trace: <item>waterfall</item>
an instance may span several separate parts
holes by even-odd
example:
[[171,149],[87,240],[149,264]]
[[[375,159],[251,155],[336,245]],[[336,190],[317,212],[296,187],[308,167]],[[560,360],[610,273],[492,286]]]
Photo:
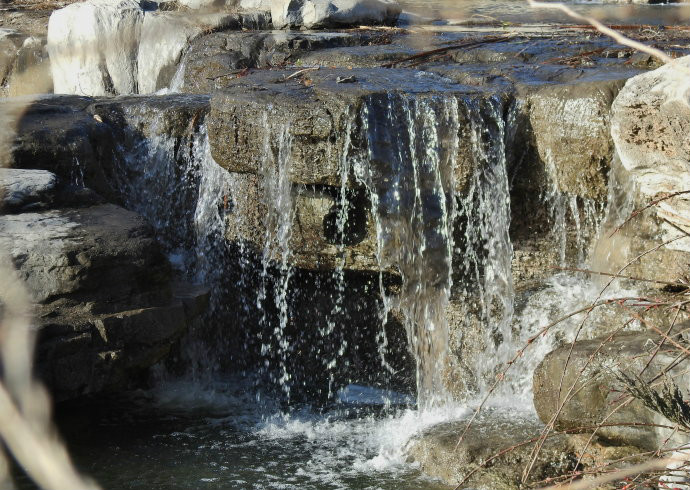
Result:
[[475,170],[465,195],[459,198],[459,215],[464,221],[464,231],[460,247],[456,247],[456,259],[464,279],[459,285],[459,301],[467,303],[478,302],[478,308],[473,308],[482,328],[484,352],[476,359],[472,368],[476,381],[475,389],[482,393],[487,388],[486,383],[504,363],[508,361],[513,349],[513,319],[515,295],[512,276],[512,260],[513,250],[509,232],[510,224],[510,193],[506,162],[506,130],[503,115],[503,105],[499,99],[490,98],[482,108],[475,101],[468,101],[466,105],[468,113],[470,146]]
[[288,325],[289,308],[288,296],[293,270],[290,242],[294,217],[294,209],[292,197],[292,185],[290,179],[291,138],[287,122],[276,126],[271,125],[269,113],[263,112],[263,124],[268,130],[264,133],[263,156],[260,166],[266,208],[264,246],[262,259],[261,288],[257,300],[257,308],[263,312],[262,323],[266,326],[270,321],[267,316],[265,303],[268,299],[269,283],[272,279],[268,268],[274,263],[277,270],[277,282],[274,286],[273,303],[278,312],[278,322],[272,330],[273,336],[271,341],[262,345],[262,355],[267,356],[273,345],[279,350],[272,355],[277,358],[279,371],[276,377],[272,372],[273,380],[283,390],[289,401],[291,389],[291,375],[287,364],[291,346],[285,332]]
[[402,276],[402,285],[397,298],[386,294],[382,287],[385,315],[394,307],[402,314],[411,350],[416,362],[418,404],[420,408],[428,408],[447,399],[443,378],[448,346],[448,326],[445,312],[452,284],[453,225],[455,211],[454,194],[454,174],[458,145],[458,104],[454,97],[416,97],[400,94],[390,93],[369,98],[362,110],[363,132],[367,142],[367,155],[355,168],[356,177],[368,188],[376,226],[379,266],[380,270],[394,269]]
[[[122,141],[114,182],[127,207],[143,215],[152,224],[171,262],[185,280],[211,287],[211,309],[206,324],[185,341],[185,352],[197,374],[217,372],[233,351],[243,358],[242,365],[258,371],[290,401],[315,378],[324,385],[312,391],[331,400],[349,377],[351,355],[360,347],[347,330],[353,329],[353,308],[368,308],[351,300],[363,292],[378,309],[378,330],[368,341],[378,346],[378,366],[368,366],[394,377],[396,373],[387,324],[392,317],[401,321],[416,368],[417,403],[422,411],[443,405],[452,398],[448,388],[457,356],[464,367],[462,384],[467,392],[481,395],[530,334],[557,310],[569,308],[562,297],[567,288],[584,291],[585,285],[572,279],[550,280],[546,288],[517,303],[512,272],[513,246],[510,239],[511,203],[506,157],[511,121],[503,97],[480,94],[408,94],[391,92],[368,95],[361,106],[348,108],[339,162],[339,183],[322,189],[292,181],[294,145],[290,118],[279,117],[278,109],[268,105],[262,114],[263,148],[255,175],[224,171],[213,159],[203,115],[193,117],[193,123],[182,132],[169,130],[170,120],[156,108],[127,104],[123,115],[129,127]],[[307,271],[298,266],[299,250],[294,250],[299,200],[317,197],[326,192],[332,204],[330,222],[334,259],[329,271]],[[553,181],[543,200],[552,210],[552,232],[558,239],[562,264],[567,246],[578,250],[578,264],[585,260],[591,234],[601,220],[600,204],[559,193]],[[379,287],[354,289],[348,266],[348,235],[353,213],[368,208]],[[513,393],[527,393],[533,362],[525,361],[516,376]],[[302,302],[310,294],[319,295],[312,305]],[[366,199],[357,198],[360,186],[365,189]]]

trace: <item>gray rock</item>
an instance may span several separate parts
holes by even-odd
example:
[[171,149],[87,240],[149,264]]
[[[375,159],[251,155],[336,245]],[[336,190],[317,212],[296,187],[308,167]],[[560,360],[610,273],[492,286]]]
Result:
[[[597,430],[597,437],[609,445],[632,446],[648,450],[655,449],[671,435],[672,430],[648,426],[630,426],[625,424],[633,423],[673,426],[668,420],[645,407],[640,401],[635,400],[616,409],[624,400],[625,387],[616,378],[616,371],[622,371],[628,374],[639,374],[650,359],[661,338],[645,332],[618,333],[611,341],[604,337],[596,339],[576,342],[570,355],[570,344],[560,348],[547,355],[534,373],[534,404],[541,420],[546,423],[551,420],[557,408],[570,390],[571,386],[575,386],[572,398],[566,403],[556,419],[555,429],[574,429],[580,427],[592,427],[604,421],[608,425]],[[676,357],[675,352],[662,349],[651,362],[644,375],[644,379],[649,380],[671,365]],[[681,375],[674,380],[686,390],[689,382],[682,376],[682,365],[671,370],[671,375]],[[566,358],[570,358],[565,374],[559,396],[559,388]]]
[[[487,488],[499,490],[510,490],[522,488],[523,471],[530,462],[535,443],[529,441],[539,436],[543,427],[539,422],[519,412],[513,413],[492,412],[488,410],[476,419],[461,442],[460,438],[465,430],[468,421],[463,420],[433,426],[421,435],[410,440],[408,452],[410,459],[419,463],[423,472],[428,475],[443,480],[446,484],[455,486],[469,476],[463,487],[474,488]],[[548,478],[562,475],[575,469],[577,458],[566,436],[552,434],[545,442],[536,460],[528,481],[538,482]],[[514,446],[519,446],[495,458],[498,453]]]
[[12,211],[29,207],[35,207],[39,208],[47,205],[53,199],[57,185],[57,177],[51,172],[43,170],[27,170],[0,168],[0,209],[5,212]]
[[[690,55],[651,72],[636,76],[628,81],[614,102],[612,110],[612,135],[623,166],[631,175],[646,202],[664,193],[673,193],[690,189],[690,90]],[[686,231],[690,231],[690,200],[686,194],[663,202],[654,208],[659,219],[671,223],[662,225],[665,241],[684,236],[676,227]],[[690,252],[690,239],[681,238],[666,246],[671,249]]]
[[108,204],[88,208],[68,210],[51,210],[38,213],[25,213],[0,217],[0,238],[4,249],[8,251],[35,301],[44,302],[68,295],[98,291],[101,284],[108,284],[107,289],[100,291],[106,296],[102,299],[114,302],[128,297],[133,291],[146,285],[168,273],[150,229],[143,219],[132,213],[116,206]]
[[613,142],[610,135],[610,119],[611,105],[626,79],[616,79],[579,82],[542,86],[533,91],[526,99],[529,123],[536,150],[555,185],[562,192],[602,201],[606,199],[607,193],[608,173],[613,155]]
[[[36,349],[36,369],[57,401],[92,393],[132,388],[138,385],[150,367],[166,357],[174,344],[205,311],[209,293],[205,289],[176,286],[173,293],[170,281],[170,267],[159,247],[148,224],[138,215],[112,204],[91,205],[88,199],[80,208],[64,208],[0,216],[0,246],[9,253],[22,279],[35,302],[35,324],[38,335]],[[56,176],[44,170],[13,170],[2,172],[25,177],[21,193],[15,193],[26,202],[54,193]],[[52,200],[46,205],[55,205],[58,201]],[[75,202],[78,193],[70,198]]]
[[[220,89],[248,68],[268,68],[288,63],[309,66],[310,61],[307,57],[323,53],[330,66],[342,66],[338,62],[330,64],[334,59],[326,51],[331,48],[379,45],[386,41],[384,32],[359,31],[353,32],[308,32],[286,31],[250,32],[218,32],[193,40],[181,63],[185,66],[184,81],[185,92],[209,93]],[[371,48],[367,52],[371,55],[377,49]]]
[[393,0],[271,0],[271,11],[274,27],[278,29],[304,27],[308,29],[333,26],[385,25],[392,25],[396,23],[401,11],[399,4]]

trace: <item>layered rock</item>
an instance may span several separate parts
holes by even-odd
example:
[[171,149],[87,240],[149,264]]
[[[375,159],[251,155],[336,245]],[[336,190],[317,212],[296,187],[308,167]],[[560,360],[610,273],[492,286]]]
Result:
[[[622,164],[632,177],[645,201],[679,192],[683,193],[690,189],[690,108],[690,57],[686,56],[651,72],[636,76],[628,81],[614,102],[612,112],[612,133]],[[690,251],[690,241],[682,235],[690,229],[690,201],[686,193],[670,199],[665,199],[654,208],[662,226],[665,241],[674,240],[665,246],[671,249]]]
[[1,169],[0,182],[9,214],[0,216],[0,242],[12,259],[36,306],[36,325],[38,336],[36,359],[37,369],[58,401],[86,394],[131,387],[145,374],[148,368],[164,358],[189,325],[204,310],[190,306],[195,302],[176,298],[171,287],[171,270],[149,227],[141,217],[112,204],[107,204],[87,189],[70,187],[51,172],[36,170]]
[[626,79],[613,79],[549,85],[533,89],[526,99],[529,124],[539,158],[543,161],[557,189],[568,194],[604,201],[607,195],[608,172],[613,156],[613,142],[610,135],[610,119],[611,105]]

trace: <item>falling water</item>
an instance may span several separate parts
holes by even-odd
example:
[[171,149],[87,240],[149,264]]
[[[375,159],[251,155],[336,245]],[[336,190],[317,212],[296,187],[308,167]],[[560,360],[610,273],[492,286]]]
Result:
[[417,365],[417,391],[419,408],[429,408],[447,399],[442,377],[447,355],[448,327],[445,312],[450,295],[451,283],[453,236],[452,230],[455,207],[453,198],[454,176],[458,145],[458,103],[453,97],[418,97],[390,93],[370,98],[364,106],[362,117],[368,148],[367,159],[355,169],[357,176],[368,188],[376,222],[379,266],[381,270],[396,269],[402,277],[402,286],[397,298],[384,294],[384,310],[397,309],[403,315],[409,343]]
[[269,123],[270,115],[264,112],[263,119],[264,127],[269,128],[264,134],[264,150],[260,169],[262,174],[263,192],[267,209],[265,228],[261,289],[257,301],[257,308],[264,313],[262,322],[265,326],[269,321],[266,312],[266,304],[269,288],[268,283],[273,281],[268,267],[275,265],[278,277],[272,300],[278,312],[278,322],[273,329],[273,337],[270,343],[264,343],[262,347],[262,355],[267,356],[272,346],[277,346],[278,351],[273,353],[278,363],[279,375],[273,377],[273,381],[279,385],[289,399],[291,388],[291,374],[288,369],[287,363],[291,345],[285,334],[289,319],[288,293],[293,272],[291,249],[290,244],[294,214],[292,199],[292,184],[289,179],[291,150],[291,138],[288,124],[282,123],[276,128]]
[[481,392],[487,389],[484,383],[492,377],[496,369],[508,360],[513,346],[512,326],[515,297],[512,278],[512,262],[513,249],[509,233],[510,223],[510,200],[508,176],[506,167],[505,128],[502,103],[499,99],[491,98],[486,103],[486,108],[471,101],[467,104],[470,126],[470,144],[476,170],[471,178],[467,194],[459,199],[459,216],[465,220],[462,241],[456,249],[457,260],[466,280],[461,285],[461,301],[478,303],[479,320],[484,336],[484,350],[473,367],[477,382],[477,389]]

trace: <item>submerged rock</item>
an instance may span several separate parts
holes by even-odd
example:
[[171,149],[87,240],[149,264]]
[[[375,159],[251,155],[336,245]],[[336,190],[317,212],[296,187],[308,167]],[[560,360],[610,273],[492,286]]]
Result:
[[[522,488],[523,472],[530,463],[535,444],[543,428],[541,424],[526,414],[495,411],[480,415],[461,439],[467,425],[467,420],[441,424],[430,428],[410,442],[409,458],[418,463],[425,474],[438,478],[450,485],[457,485],[463,482],[463,488],[485,488],[499,490],[512,490]],[[562,475],[575,469],[577,458],[566,436],[558,434],[550,434],[539,452],[527,482],[538,482],[551,477]]]
[[395,25],[402,9],[396,0],[271,0],[271,11],[274,28],[278,29],[303,27],[308,29],[326,27],[372,25]]
[[[612,135],[623,166],[631,175],[646,202],[666,194],[690,190],[690,94],[690,57],[686,56],[651,72],[636,76],[628,81],[614,102],[612,110]],[[676,239],[667,248],[690,252],[690,239],[682,238],[684,232],[690,231],[690,198],[685,194],[664,201],[655,206],[657,217],[663,222],[664,240]]]

